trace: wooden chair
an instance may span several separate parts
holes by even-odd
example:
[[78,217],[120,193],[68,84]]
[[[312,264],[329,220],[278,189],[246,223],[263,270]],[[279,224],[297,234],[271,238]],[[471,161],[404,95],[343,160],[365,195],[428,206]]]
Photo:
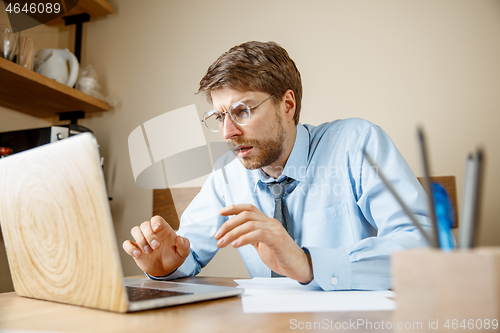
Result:
[[[189,188],[159,189],[153,190],[153,215],[160,215],[169,223],[174,230],[178,230],[180,217],[189,204],[200,191],[201,187],[193,187]],[[455,214],[454,228],[458,228],[458,212],[456,186],[456,181],[455,176],[441,176],[439,177],[431,177],[431,182],[438,182],[446,189],[450,198]],[[422,177],[417,179],[422,183]],[[173,195],[176,199],[174,204]]]
[[[454,211],[455,218],[453,228],[458,228],[458,218],[459,220],[458,212],[457,197],[456,184],[456,180],[455,176],[438,176],[434,177],[430,177],[430,182],[435,182],[440,184],[444,187],[448,194]],[[423,181],[424,177],[416,177],[423,186]]]
[[[167,221],[174,230],[178,230],[180,221],[180,217],[184,211],[201,189],[201,187],[185,187],[187,188],[157,189],[153,190],[153,215],[160,215]],[[173,196],[176,199],[174,204]]]

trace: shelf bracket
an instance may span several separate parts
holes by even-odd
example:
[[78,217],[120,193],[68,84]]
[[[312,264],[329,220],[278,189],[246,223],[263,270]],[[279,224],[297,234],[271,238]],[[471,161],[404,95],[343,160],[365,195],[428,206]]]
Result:
[[66,27],[68,25],[75,24],[76,26],[75,39],[75,47],[74,51],[75,55],[80,63],[81,63],[81,58],[82,38],[83,22],[87,22],[91,19],[90,18],[89,14],[85,13],[81,13],[83,14],[79,14],[70,16],[62,17],[64,19]]
[[70,120],[71,125],[77,125],[77,120],[85,118],[85,112],[83,111],[69,111],[71,112],[67,112],[59,113],[59,120],[62,121],[66,120]]

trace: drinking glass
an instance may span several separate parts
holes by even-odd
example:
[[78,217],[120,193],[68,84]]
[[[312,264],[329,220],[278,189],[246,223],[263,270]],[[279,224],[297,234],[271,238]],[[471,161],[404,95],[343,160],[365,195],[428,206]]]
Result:
[[20,32],[14,33],[9,25],[0,25],[0,56],[10,61],[12,61],[17,52],[19,40]]

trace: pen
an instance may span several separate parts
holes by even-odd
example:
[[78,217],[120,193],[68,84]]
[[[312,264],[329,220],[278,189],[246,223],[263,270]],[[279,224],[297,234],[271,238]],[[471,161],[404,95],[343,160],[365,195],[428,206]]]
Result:
[[431,185],[429,168],[426,145],[424,134],[422,129],[420,127],[418,130],[418,134],[420,146],[422,165],[423,163],[424,179],[424,188],[428,195],[428,204],[430,216],[432,224],[433,232],[433,237],[435,241],[434,247],[440,248],[441,244],[438,232],[438,228],[437,223],[435,211],[435,203],[433,191]]
[[475,247],[477,244],[477,231],[479,227],[480,211],[481,194],[482,190],[483,179],[484,157],[484,153],[480,147],[476,152],[476,163],[474,179],[473,204],[473,209],[469,240],[471,241],[471,247]]
[[372,166],[377,169],[378,175],[382,180],[385,185],[395,198],[401,206],[406,214],[431,246],[435,246],[436,242],[432,238],[423,228],[419,221],[415,217],[414,215],[401,198],[397,193],[389,181],[385,176],[382,171],[366,151],[363,148],[363,153],[365,157]]
[[222,166],[221,169],[223,176],[228,195],[229,202],[230,203],[225,205],[227,206],[232,205],[234,204],[234,200],[232,194],[232,193],[227,177],[225,170],[225,166]]
[[463,198],[462,199],[461,223],[459,235],[459,247],[462,249],[466,249],[471,248],[472,244],[472,240],[470,237],[472,233],[472,223],[474,211],[473,207],[474,203],[474,192],[475,165],[475,161],[472,154],[469,154],[466,164],[464,182]]
[[437,223],[438,230],[438,234],[440,239],[440,246],[443,251],[452,251],[455,247],[454,237],[452,233],[453,222],[455,218],[453,208],[448,194],[445,188],[439,183],[433,182],[432,185],[431,183],[435,205],[435,211]]

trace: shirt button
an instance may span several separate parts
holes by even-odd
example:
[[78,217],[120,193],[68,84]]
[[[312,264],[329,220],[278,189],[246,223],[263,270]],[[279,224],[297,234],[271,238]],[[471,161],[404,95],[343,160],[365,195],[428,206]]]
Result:
[[337,278],[333,277],[332,277],[330,281],[330,282],[332,285],[336,285],[338,282]]

